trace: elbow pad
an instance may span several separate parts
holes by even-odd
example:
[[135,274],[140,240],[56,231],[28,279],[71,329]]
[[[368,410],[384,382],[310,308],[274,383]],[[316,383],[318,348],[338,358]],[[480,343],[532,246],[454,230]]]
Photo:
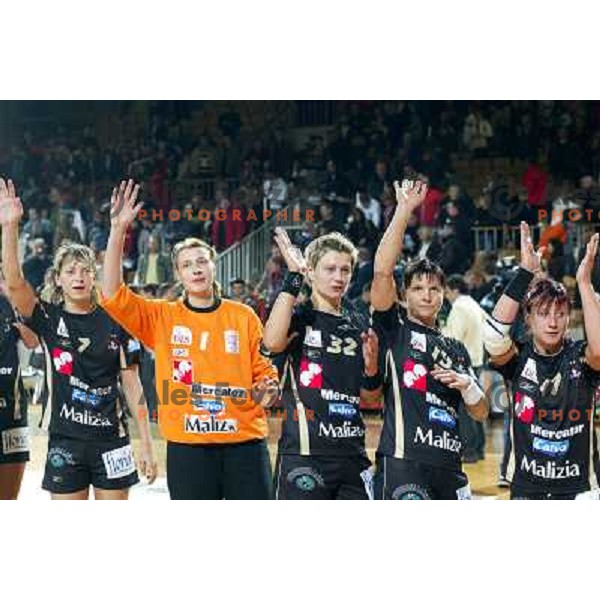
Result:
[[509,335],[511,324],[502,323],[489,315],[484,322],[483,335],[484,346],[487,351],[492,357],[506,354],[511,348],[513,344],[512,340]]

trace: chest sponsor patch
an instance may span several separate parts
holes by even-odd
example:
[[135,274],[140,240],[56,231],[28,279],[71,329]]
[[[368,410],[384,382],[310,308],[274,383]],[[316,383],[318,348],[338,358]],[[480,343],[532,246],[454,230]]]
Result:
[[72,375],[73,371],[73,355],[69,352],[59,348],[53,348],[51,353],[54,366],[56,371],[61,374],[66,375]]
[[171,342],[173,344],[184,345],[188,345],[188,346],[192,344],[192,334],[191,330],[187,327],[176,325],[172,329]]
[[300,363],[300,384],[302,387],[319,389],[323,386],[322,372],[323,370],[321,365],[307,360],[303,358]]
[[188,360],[174,360],[173,363],[173,381],[187,385],[192,385],[193,381],[193,371],[192,362]]
[[422,333],[413,331],[411,333],[411,338],[410,345],[412,349],[422,352],[426,352],[427,345],[426,342],[426,335]]
[[521,375],[521,376],[536,384],[540,382],[538,380],[537,369],[537,365],[534,359],[530,358],[527,360]]
[[427,392],[427,380],[426,382],[427,371],[426,367],[420,363],[417,363],[411,360],[406,360],[403,369],[403,381],[405,388],[412,389],[422,392]]
[[304,340],[304,344],[311,347],[316,348],[322,348],[322,332],[319,330],[314,330],[309,325],[306,329]]
[[102,458],[104,463],[107,479],[116,479],[124,477],[134,473],[136,469],[131,445],[127,445],[108,452],[103,453]]
[[240,345],[239,332],[236,330],[225,330],[224,334],[225,352],[229,354],[240,354]]

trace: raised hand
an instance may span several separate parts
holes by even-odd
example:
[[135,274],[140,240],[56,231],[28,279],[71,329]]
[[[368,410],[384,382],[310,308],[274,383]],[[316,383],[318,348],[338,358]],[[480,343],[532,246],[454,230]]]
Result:
[[277,227],[275,230],[275,235],[274,240],[280,250],[290,272],[297,272],[305,275],[308,269],[307,263],[300,249],[292,244],[287,233],[284,229]]
[[279,385],[277,381],[264,375],[263,379],[255,383],[252,388],[252,399],[255,403],[264,407],[268,407],[275,403],[279,395]]
[[425,198],[428,190],[428,185],[418,180],[416,181],[404,179],[401,184],[397,181],[394,182],[394,186],[396,194],[396,200],[398,206],[411,212],[421,205]]
[[19,197],[17,196],[14,184],[10,178],[7,183],[0,177],[0,225],[4,226],[17,225],[21,220],[23,213],[23,208]]
[[522,221],[520,225],[520,237],[521,259],[520,266],[534,273],[540,272],[541,267],[541,259],[545,249],[544,247],[539,248],[536,252],[533,245],[530,228],[528,224]]
[[576,279],[578,284],[592,284],[592,275],[598,250],[600,236],[597,232],[591,238],[586,247],[586,253],[577,270]]
[[449,369],[442,369],[439,365],[435,365],[435,368],[430,373],[435,379],[450,388],[462,391],[466,390],[470,385],[472,380],[470,376],[466,374],[460,374],[453,370]]
[[137,197],[139,192],[140,187],[139,183],[134,185],[134,181],[131,179],[128,181],[123,180],[118,187],[114,188],[112,193],[110,214],[111,218],[111,227],[116,228],[127,229],[132,222],[136,219],[139,212],[143,206],[143,203],[136,204]]
[[373,376],[377,374],[378,368],[378,337],[371,327],[368,331],[361,334],[362,344],[362,348],[364,363],[364,371],[367,376]]

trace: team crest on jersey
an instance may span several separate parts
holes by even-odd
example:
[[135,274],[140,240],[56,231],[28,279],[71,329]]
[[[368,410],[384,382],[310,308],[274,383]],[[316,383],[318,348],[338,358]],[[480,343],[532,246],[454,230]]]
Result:
[[537,373],[537,366],[536,361],[529,357],[521,374],[521,376],[537,384],[539,383]]
[[57,335],[61,337],[65,337],[67,338],[69,337],[69,333],[64,320],[61,316],[57,329]]
[[322,366],[303,358],[300,363],[300,386],[308,388],[321,388],[323,384],[322,377]]
[[425,366],[419,363],[416,363],[411,360],[406,360],[403,369],[403,382],[406,388],[413,389],[422,392],[427,392],[427,386],[426,382],[427,370]]
[[422,333],[413,331],[411,333],[411,339],[410,344],[412,348],[421,352],[426,352],[426,335]]
[[192,362],[188,360],[183,360],[179,361],[175,360],[177,361],[173,361],[173,380],[178,383],[181,383],[185,385],[192,385],[193,381],[193,371]]
[[175,344],[184,345],[188,345],[188,346],[192,344],[192,334],[191,330],[187,327],[177,325],[172,328],[171,344]]
[[318,348],[322,348],[322,334],[320,330],[313,330],[309,325],[306,329],[304,340],[304,344],[311,347]]
[[72,375],[73,371],[73,357],[71,353],[59,348],[53,348],[52,351],[52,357],[55,368],[58,373],[65,375]]
[[531,397],[518,391],[515,394],[515,414],[520,421],[526,424],[530,424],[533,422],[535,414],[535,402]]

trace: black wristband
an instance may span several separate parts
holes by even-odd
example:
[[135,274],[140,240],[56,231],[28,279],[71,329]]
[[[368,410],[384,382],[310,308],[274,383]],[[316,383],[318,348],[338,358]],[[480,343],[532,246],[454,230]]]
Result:
[[535,274],[521,267],[519,267],[513,278],[509,283],[503,293],[520,304],[522,302],[527,292],[529,286],[534,277]]
[[297,297],[301,290],[304,281],[304,277],[301,273],[297,272],[288,272],[285,277],[282,284],[281,292],[285,292]]
[[378,371],[375,375],[371,376],[367,376],[367,375],[363,373],[361,388],[370,391],[376,390],[382,385],[383,381],[381,373]]

